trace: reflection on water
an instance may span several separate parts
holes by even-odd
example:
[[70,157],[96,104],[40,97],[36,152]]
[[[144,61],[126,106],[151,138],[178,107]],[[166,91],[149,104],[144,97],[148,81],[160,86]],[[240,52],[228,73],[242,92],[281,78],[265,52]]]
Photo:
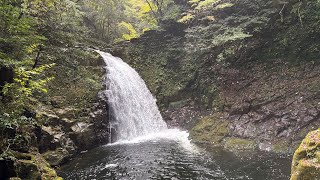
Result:
[[[197,148],[188,141],[174,140],[174,138],[160,138],[138,140],[133,143],[119,143],[98,148],[81,155],[62,168],[59,173],[65,180],[122,179],[135,179],[139,180],[152,179],[215,179],[246,180],[250,179],[255,180],[288,180],[290,172],[290,157],[261,152],[249,153],[241,153],[237,155],[223,150],[220,148],[214,147]],[[170,131],[166,134],[170,136]]]

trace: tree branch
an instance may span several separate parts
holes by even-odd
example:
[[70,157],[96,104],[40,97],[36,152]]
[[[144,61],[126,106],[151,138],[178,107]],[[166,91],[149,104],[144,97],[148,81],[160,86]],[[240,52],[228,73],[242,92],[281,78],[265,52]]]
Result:
[[155,17],[158,23],[159,21],[158,16],[156,12],[157,11],[154,11],[150,2],[148,1],[150,0],[145,0],[150,8]]
[[42,49],[42,45],[40,45],[39,48],[37,55],[35,59],[34,65],[33,65],[32,69],[35,69],[37,66],[39,62],[40,56],[41,53],[43,48]]

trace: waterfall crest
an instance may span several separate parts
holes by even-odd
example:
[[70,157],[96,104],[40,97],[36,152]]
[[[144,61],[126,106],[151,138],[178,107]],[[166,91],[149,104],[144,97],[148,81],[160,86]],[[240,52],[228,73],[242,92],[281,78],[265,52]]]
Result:
[[121,59],[113,56],[108,53],[97,51],[103,58],[106,64],[107,73],[106,80],[107,89],[106,92],[108,98],[113,127],[115,125],[117,140],[130,140],[135,138],[153,133],[156,133],[167,129],[167,125],[163,120],[157,106],[156,101],[147,87],[144,81],[137,72]]

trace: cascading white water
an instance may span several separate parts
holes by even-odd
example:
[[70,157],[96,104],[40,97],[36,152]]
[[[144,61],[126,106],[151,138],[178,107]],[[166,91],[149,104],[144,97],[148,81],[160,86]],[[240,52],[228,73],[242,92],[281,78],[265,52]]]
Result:
[[106,64],[107,74],[106,82],[107,86],[106,92],[109,100],[109,106],[111,109],[112,116],[118,124],[116,129],[117,140],[130,140],[142,136],[162,131],[168,129],[166,124],[163,120],[156,104],[156,100],[148,89],[145,83],[138,73],[126,63],[119,58],[115,57],[108,53],[97,51],[103,58]]

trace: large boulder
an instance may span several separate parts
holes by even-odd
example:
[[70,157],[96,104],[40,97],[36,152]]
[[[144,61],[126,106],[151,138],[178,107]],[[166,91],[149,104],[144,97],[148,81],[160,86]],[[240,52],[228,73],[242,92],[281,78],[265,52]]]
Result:
[[320,179],[320,129],[319,129],[309,133],[306,137],[302,142],[300,146],[296,151],[293,158],[291,176],[291,180],[316,180]]
[[49,151],[43,154],[43,156],[46,160],[51,166],[57,166],[62,164],[68,161],[69,157],[71,156],[69,152],[66,149],[62,148],[57,148],[57,149],[53,151]]
[[93,148],[100,144],[99,143],[97,140],[96,135],[95,128],[94,124],[91,124],[83,122],[79,122],[70,128],[73,130],[69,134],[69,135],[72,140],[76,145],[79,149],[84,150],[92,149]]
[[[13,151],[11,151],[7,153],[11,155],[11,159],[9,155],[9,157],[5,157],[1,160],[0,161],[0,167],[6,169],[1,169],[0,173],[1,177],[1,178],[8,179],[13,179],[17,180],[21,179],[26,180],[62,180],[62,178],[58,176],[55,170],[51,168],[51,167],[40,154],[35,152],[33,153],[21,153]],[[2,172],[8,173],[6,174],[2,174]],[[1,171],[4,170],[6,171]]]

